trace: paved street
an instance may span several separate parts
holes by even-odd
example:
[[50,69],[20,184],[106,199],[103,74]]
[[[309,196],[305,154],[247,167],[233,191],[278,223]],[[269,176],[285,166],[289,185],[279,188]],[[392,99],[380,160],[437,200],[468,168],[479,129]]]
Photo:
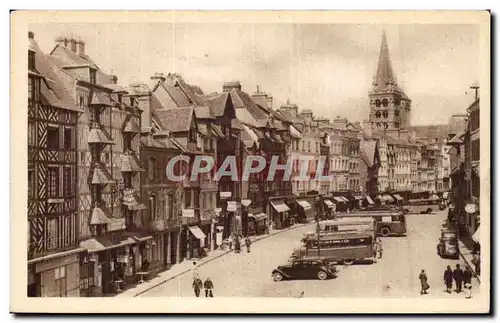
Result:
[[[455,294],[449,295],[443,292],[444,288],[442,277],[446,264],[454,266],[457,262],[464,266],[462,260],[443,260],[435,253],[441,225],[445,218],[446,210],[436,214],[424,215],[407,215],[408,237],[392,237],[383,239],[384,249],[384,257],[374,264],[346,266],[337,266],[340,271],[337,278],[325,281],[309,280],[301,280],[274,282],[269,274],[276,266],[286,262],[293,248],[300,246],[300,237],[304,232],[313,230],[315,225],[299,228],[276,235],[253,244],[251,253],[229,254],[199,268],[201,278],[211,277],[214,284],[214,296],[297,297],[304,291],[304,297],[338,296],[347,297],[436,297],[456,298],[465,296]],[[186,274],[153,289],[140,296],[144,297],[163,296],[194,296],[191,288],[192,278],[190,274]],[[419,296],[420,284],[418,278],[421,268],[426,270],[431,288],[427,296]]]

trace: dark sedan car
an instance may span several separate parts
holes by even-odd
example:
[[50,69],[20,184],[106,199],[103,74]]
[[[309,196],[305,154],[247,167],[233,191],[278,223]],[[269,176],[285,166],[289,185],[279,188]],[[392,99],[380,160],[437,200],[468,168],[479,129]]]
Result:
[[280,266],[272,271],[272,276],[274,281],[280,281],[284,279],[302,279],[315,278],[323,280],[336,277],[337,270],[335,266],[327,264],[322,260],[294,260],[289,264]]

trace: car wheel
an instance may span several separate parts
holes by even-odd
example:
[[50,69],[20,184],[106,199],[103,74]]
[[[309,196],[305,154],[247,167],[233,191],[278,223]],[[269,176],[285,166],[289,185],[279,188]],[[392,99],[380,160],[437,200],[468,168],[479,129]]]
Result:
[[282,281],[283,279],[283,275],[279,273],[274,273],[273,276],[273,280],[277,282]]
[[318,279],[323,280],[325,280],[328,276],[328,274],[324,271],[319,271],[317,275]]
[[385,227],[384,227],[380,229],[380,233],[383,237],[387,237],[389,236],[391,232],[389,228]]
[[347,259],[342,262],[346,265],[350,265],[349,266],[354,264],[354,260],[352,259]]

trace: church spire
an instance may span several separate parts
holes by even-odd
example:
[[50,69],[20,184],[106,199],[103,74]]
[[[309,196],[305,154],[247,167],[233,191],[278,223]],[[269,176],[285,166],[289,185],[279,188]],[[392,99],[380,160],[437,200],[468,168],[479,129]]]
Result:
[[387,84],[395,84],[395,80],[391,62],[390,57],[386,34],[383,30],[381,47],[376,76],[375,77],[374,87],[378,90],[385,90],[388,88]]

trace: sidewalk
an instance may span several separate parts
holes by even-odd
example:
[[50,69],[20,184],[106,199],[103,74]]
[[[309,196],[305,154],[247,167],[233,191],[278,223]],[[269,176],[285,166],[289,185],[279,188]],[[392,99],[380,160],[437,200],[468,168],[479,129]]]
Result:
[[[458,243],[459,245],[459,249],[460,255],[461,257],[464,261],[472,270],[474,272],[474,266],[472,263],[473,255],[473,251],[469,248],[459,239]],[[480,282],[480,276],[475,275],[474,276],[477,280],[479,284]]]
[[[141,284],[138,284],[112,297],[135,297],[140,295],[168,281],[169,281],[189,272],[192,267],[192,263],[193,259],[189,260],[186,260],[178,264],[174,265],[169,269],[160,273],[152,279]],[[199,267],[234,251],[230,250],[224,250],[216,249],[218,250],[211,251],[208,256],[198,260],[196,260]],[[274,235],[308,225],[309,223],[303,224],[296,224],[288,228],[281,230],[273,230],[268,234],[250,237],[252,242],[256,242],[265,239]]]

